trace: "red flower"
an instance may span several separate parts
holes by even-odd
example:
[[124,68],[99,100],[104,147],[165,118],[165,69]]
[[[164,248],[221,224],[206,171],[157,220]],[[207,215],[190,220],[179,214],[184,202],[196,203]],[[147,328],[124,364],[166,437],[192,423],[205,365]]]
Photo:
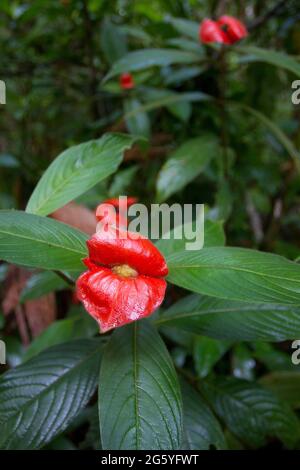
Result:
[[220,17],[218,21],[218,25],[220,25],[222,29],[223,27],[225,32],[225,33],[229,42],[229,44],[233,44],[238,41],[242,39],[248,35],[248,32],[244,24],[240,21],[232,16],[225,15],[221,17]]
[[204,19],[200,26],[199,33],[199,37],[202,43],[215,43],[213,42],[222,43],[228,43],[227,38],[225,33],[215,21],[208,19]]
[[136,203],[138,199],[134,197],[127,197],[125,198],[111,198],[106,200],[97,207],[96,212],[96,218],[103,226],[107,227],[113,225],[118,228],[122,228],[126,229],[127,227],[126,212],[127,208]]
[[129,207],[134,204],[138,201],[138,198],[134,197],[127,197],[125,201],[125,198],[118,199],[120,198],[111,198],[104,201],[103,203],[108,204],[110,204],[117,208],[127,207],[126,206],[126,205]]
[[129,73],[123,73],[120,77],[120,87],[125,90],[134,88],[135,85],[134,82],[132,75]]
[[199,31],[199,37],[202,43],[213,43],[215,42],[225,44],[233,44],[247,36],[248,34],[247,30],[244,24],[240,21],[232,16],[225,15],[220,17],[218,21],[214,21],[209,19],[204,19],[200,26]]
[[89,257],[83,261],[89,269],[77,279],[77,291],[78,297],[83,303],[88,313],[96,319],[99,324],[101,332],[105,332],[111,329],[148,316],[159,307],[165,296],[166,282],[162,277],[168,275],[168,269],[164,258],[157,248],[147,239],[138,234],[123,231],[110,227],[107,231],[101,230],[95,234],[87,242]]

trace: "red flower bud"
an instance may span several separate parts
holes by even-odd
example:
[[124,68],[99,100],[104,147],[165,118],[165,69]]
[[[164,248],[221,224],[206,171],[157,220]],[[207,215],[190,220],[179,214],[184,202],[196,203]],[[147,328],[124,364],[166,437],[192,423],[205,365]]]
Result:
[[120,87],[125,90],[134,88],[135,85],[134,82],[132,75],[129,73],[123,73],[120,77]]
[[212,43],[233,44],[247,36],[248,34],[247,30],[244,24],[240,21],[232,16],[225,15],[220,17],[218,21],[214,21],[209,19],[204,19],[200,26],[199,33],[199,37],[202,43]]
[[107,230],[100,230],[87,242],[89,255],[84,261],[89,270],[83,273],[77,280],[77,293],[79,298],[83,303],[88,313],[96,319],[99,324],[101,332],[104,332],[150,315],[163,302],[166,286],[166,281],[160,277],[168,275],[168,268],[162,255],[156,247],[147,239],[138,234],[122,231],[111,227]]
[[225,33],[221,28],[215,21],[208,19],[204,19],[200,26],[199,33],[199,37],[202,43],[215,43],[213,42],[222,43],[228,43],[227,38]]
[[218,23],[224,30],[230,44],[233,44],[238,41],[242,39],[248,35],[248,32],[244,24],[240,21],[232,16],[224,15],[219,18]]

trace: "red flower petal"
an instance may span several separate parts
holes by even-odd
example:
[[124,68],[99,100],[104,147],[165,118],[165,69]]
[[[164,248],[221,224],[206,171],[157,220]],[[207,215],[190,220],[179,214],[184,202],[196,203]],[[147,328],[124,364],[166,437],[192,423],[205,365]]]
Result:
[[123,73],[120,77],[120,87],[123,89],[130,89],[134,88],[134,83],[132,75],[129,73]]
[[228,43],[228,39],[225,33],[218,24],[218,23],[212,20],[208,19],[204,19],[201,24],[199,30],[199,37],[202,43],[214,43],[214,42],[227,44]]
[[95,266],[89,259],[85,261],[91,270],[84,273],[77,279],[77,291],[79,299],[83,302],[86,310],[96,319],[100,326],[101,331],[105,332],[109,330],[148,316],[156,309],[160,306],[164,298],[166,286],[166,282],[162,279],[152,278],[146,276],[140,275],[136,277],[121,277],[113,273],[109,268]]
[[225,25],[226,29],[225,31],[224,31],[227,36],[229,43],[232,44],[242,39],[248,35],[248,32],[244,24],[239,20],[231,16],[227,15],[222,15],[217,22],[219,26],[224,27]]
[[[103,200],[103,204],[110,204],[114,206],[116,208],[126,208],[126,200],[124,199],[119,200],[119,198],[111,198],[104,201]],[[138,201],[138,198],[134,197],[127,197],[127,207],[129,207],[134,204]]]
[[[117,264],[127,264],[136,270],[141,274],[148,276],[161,277],[168,275],[168,270],[166,262],[163,256],[158,249],[154,246],[152,242],[138,234],[117,229],[111,227],[107,230],[100,230],[87,241],[90,259],[95,263],[106,266],[113,266]],[[122,236],[127,238],[121,238]]]

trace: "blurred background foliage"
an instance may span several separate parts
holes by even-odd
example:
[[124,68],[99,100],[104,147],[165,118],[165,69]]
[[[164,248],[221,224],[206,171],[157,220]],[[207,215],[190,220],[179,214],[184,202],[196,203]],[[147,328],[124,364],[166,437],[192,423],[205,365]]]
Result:
[[[24,208],[35,185],[52,160],[68,146],[99,137],[106,131],[128,132],[147,136],[149,144],[128,151],[120,171],[76,201],[92,209],[103,199],[125,193],[139,197],[142,202],[162,201],[188,203],[206,203],[209,218],[224,221],[227,244],[273,251],[294,260],[299,256],[300,202],[299,159],[300,131],[300,108],[291,103],[291,83],[296,77],[284,67],[275,67],[264,61],[256,61],[248,50],[238,51],[239,47],[256,46],[283,52],[300,61],[300,11],[298,1],[222,0],[34,0],[30,1],[2,0],[0,6],[0,31],[1,53],[0,77],[7,85],[7,104],[0,107],[0,209]],[[213,371],[251,380],[270,373],[261,380],[276,390],[276,374],[292,374],[296,366],[291,366],[289,342],[276,345],[258,342],[235,344],[181,332],[167,331],[167,335],[176,366],[191,364],[199,377],[205,377]],[[25,359],[59,340],[57,332],[62,331],[64,340],[95,331],[87,316],[80,318],[81,307],[72,303],[71,294],[61,280],[51,275],[43,283],[57,292],[58,318],[66,323],[57,329],[54,323],[26,352]],[[198,40],[198,25],[204,17],[217,17],[225,13],[236,16],[247,24],[250,34],[243,44],[224,52],[217,47],[205,47]],[[162,59],[161,66],[144,66],[132,72],[136,87],[127,91],[120,89],[118,73],[105,80],[113,65],[129,52],[144,49],[164,50],[197,54],[197,62],[178,63]],[[80,442],[80,448],[98,447],[99,437],[94,429],[92,405],[62,437],[50,444],[50,448],[74,448],[73,441]],[[6,334],[9,366],[23,362],[24,344],[30,344],[18,315],[16,323],[21,335],[0,313],[0,329]],[[179,181],[174,182],[169,157],[183,161]],[[280,389],[280,393],[298,410],[300,401],[293,393]],[[1,280],[7,279],[7,266],[0,265]],[[55,319],[47,303],[48,325]],[[82,434],[82,424],[90,422],[88,434]],[[229,435],[228,440],[233,448],[241,446]],[[23,280],[11,295],[19,296]],[[33,328],[34,335],[43,331],[43,325]],[[16,302],[6,298],[12,308],[18,309]],[[15,279],[25,274],[9,273]],[[193,161],[184,160],[187,153]],[[187,152],[181,150],[187,144]]]

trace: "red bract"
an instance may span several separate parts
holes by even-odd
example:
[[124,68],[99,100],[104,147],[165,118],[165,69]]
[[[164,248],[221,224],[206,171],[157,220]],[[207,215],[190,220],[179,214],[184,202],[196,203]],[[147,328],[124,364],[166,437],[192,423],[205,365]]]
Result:
[[139,234],[126,231],[111,227],[108,231],[101,230],[97,232],[86,242],[89,250],[89,257],[94,262],[103,265],[127,264],[136,270],[141,274],[157,277],[162,277],[168,275],[168,269],[164,258],[157,248],[146,238]]
[[208,19],[204,19],[200,26],[199,33],[199,37],[202,43],[215,43],[213,42],[222,43],[227,43],[227,38],[225,33],[215,21]]
[[218,25],[220,25],[222,29],[223,27],[225,32],[225,33],[230,44],[232,44],[242,39],[248,35],[247,29],[243,23],[237,19],[231,16],[225,15],[221,17],[220,17],[218,21]]
[[242,22],[237,19],[229,15],[225,15],[220,17],[218,21],[214,21],[209,19],[204,19],[200,26],[199,31],[199,37],[202,43],[212,43],[233,44],[247,36],[248,32],[245,26]]
[[125,198],[111,198],[106,200],[97,207],[96,212],[96,217],[99,222],[107,229],[108,226],[113,225],[118,228],[122,228],[126,229],[127,225],[126,214],[127,208],[136,203],[138,199],[134,197],[127,197]]
[[120,87],[125,90],[134,88],[134,81],[132,75],[129,73],[123,73],[120,77]]
[[138,199],[139,198],[133,197],[126,197],[126,199],[124,198],[111,198],[104,201],[103,203],[108,204],[110,204],[117,208],[121,208],[127,205],[127,207],[129,207],[134,204],[137,203]]
[[83,303],[87,311],[96,319],[99,324],[101,332],[104,332],[150,315],[163,302],[167,282],[161,278],[169,273],[165,260],[157,248],[147,239],[138,234],[123,231],[110,227],[108,231],[100,230],[87,242],[89,255],[84,261],[89,270],[82,274],[77,281],[77,293],[79,298]]

